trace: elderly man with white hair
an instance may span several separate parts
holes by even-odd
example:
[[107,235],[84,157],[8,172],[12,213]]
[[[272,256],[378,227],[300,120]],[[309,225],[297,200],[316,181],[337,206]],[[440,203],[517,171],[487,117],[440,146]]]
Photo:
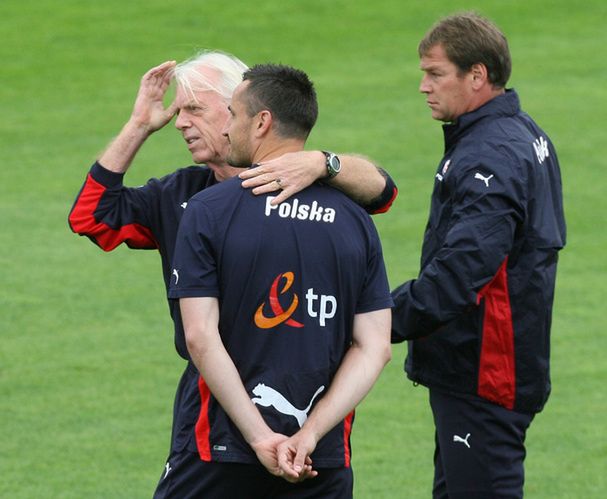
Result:
[[[233,92],[248,67],[234,56],[217,51],[205,51],[179,64],[169,61],[151,69],[143,76],[131,116],[118,135],[92,166],[69,214],[69,225],[74,232],[86,236],[105,251],[110,251],[123,243],[134,249],[157,249],[161,256],[164,281],[167,288],[171,277],[171,266],[178,226],[188,201],[194,194],[238,174],[245,180],[244,187],[253,189],[253,194],[262,194],[281,189],[273,202],[275,206],[319,179],[341,190],[371,213],[380,213],[388,210],[397,193],[396,186],[387,173],[361,156],[336,154],[325,151],[302,151],[288,154],[244,171],[227,164],[228,141],[221,132],[229,116],[228,107]],[[157,497],[162,495],[161,487],[179,465],[173,457],[186,450],[196,453],[196,426],[202,403],[199,387],[200,377],[188,354],[180,312],[175,301],[168,301],[174,325],[176,350],[188,362],[178,387],[175,402],[170,454],[161,476]],[[125,187],[123,178],[140,148],[151,135],[169,123],[176,114],[175,125],[182,135],[196,165],[180,168],[158,179],[154,177],[141,187]],[[168,107],[163,102],[166,92],[173,79],[176,84],[176,97]]]

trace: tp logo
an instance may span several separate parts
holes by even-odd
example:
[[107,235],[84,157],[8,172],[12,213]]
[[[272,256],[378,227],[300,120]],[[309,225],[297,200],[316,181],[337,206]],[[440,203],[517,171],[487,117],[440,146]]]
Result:
[[[254,320],[256,326],[262,329],[270,329],[282,323],[297,328],[302,328],[304,325],[291,317],[297,308],[299,303],[299,298],[294,292],[290,306],[285,310],[279,300],[279,295],[285,294],[291,287],[294,280],[294,276],[293,272],[286,272],[278,275],[272,283],[269,295],[269,302],[270,308],[274,316],[272,317],[265,317],[264,312],[265,301],[260,305],[255,313]],[[306,311],[309,317],[317,319],[321,327],[325,327],[327,319],[332,319],[335,315],[338,307],[337,300],[334,296],[315,293],[313,288],[309,288],[306,293],[305,297],[307,304]],[[286,281],[279,292],[279,285],[283,277]]]
[[283,276],[286,281],[279,294],[283,294],[289,290],[294,280],[294,274],[291,272],[286,272],[283,274],[279,274],[273,282],[270,290],[269,299],[270,307],[275,317],[266,317],[263,312],[264,302],[259,306],[254,317],[255,324],[262,329],[268,329],[276,326],[284,322],[288,325],[293,327],[300,328],[304,325],[290,317],[298,307],[299,300],[297,294],[293,294],[293,299],[290,305],[286,311],[283,309],[278,297],[278,286]]

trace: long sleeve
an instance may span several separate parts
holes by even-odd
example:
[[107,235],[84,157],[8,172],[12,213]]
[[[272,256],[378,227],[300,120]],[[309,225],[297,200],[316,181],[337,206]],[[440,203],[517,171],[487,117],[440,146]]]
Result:
[[[457,170],[457,175],[437,187],[433,200],[444,198],[448,194],[452,200],[449,219],[442,217],[440,227],[436,227],[432,212],[425,239],[436,245],[436,238],[442,238],[440,245],[432,254],[424,254],[421,271],[418,277],[401,285],[392,292],[395,305],[393,312],[392,341],[399,342],[428,335],[462,314],[470,307],[477,306],[479,292],[496,274],[508,255],[515,251],[514,238],[517,225],[522,219],[525,208],[525,195],[520,178],[512,168],[506,168],[491,158],[468,159],[452,168]],[[444,209],[437,204],[432,210]]]
[[137,249],[158,249],[158,244],[151,230],[149,220],[149,211],[154,195],[149,185],[138,188],[127,188],[123,186],[123,175],[104,169],[99,163],[95,163],[90,170],[70,212],[68,220],[71,230],[76,233],[89,237],[92,241],[106,251],[111,251],[122,243]]

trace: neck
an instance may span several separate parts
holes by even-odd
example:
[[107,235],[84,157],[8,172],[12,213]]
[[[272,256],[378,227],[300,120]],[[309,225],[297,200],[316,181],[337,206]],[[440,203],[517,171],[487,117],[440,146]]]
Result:
[[302,151],[304,148],[305,140],[297,139],[282,139],[278,140],[266,141],[261,144],[254,154],[252,163],[259,163],[277,158],[287,153]]
[[212,170],[217,181],[221,182],[230,178],[236,176],[243,170],[242,168],[234,167],[230,165],[226,162],[207,162],[206,165]]
[[493,87],[489,87],[485,89],[485,91],[480,93],[472,109],[470,110],[475,110],[482,106],[496,97],[505,93],[505,88],[494,89]]

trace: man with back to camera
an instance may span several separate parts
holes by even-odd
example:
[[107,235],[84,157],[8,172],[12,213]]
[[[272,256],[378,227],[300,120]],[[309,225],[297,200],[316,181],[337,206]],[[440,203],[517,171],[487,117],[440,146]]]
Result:
[[558,252],[564,245],[566,236],[559,165],[553,145],[545,133],[521,109],[516,91],[505,88],[512,67],[506,38],[493,23],[475,14],[465,13],[444,18],[429,31],[419,45],[420,67],[424,73],[419,90],[425,94],[434,119],[444,122],[445,152],[436,173],[428,224],[424,238],[419,276],[393,290],[392,342],[410,341],[405,369],[410,380],[428,387],[436,431],[435,468],[433,498],[470,498],[523,497],[525,433],[535,414],[542,410],[550,391],[549,364],[549,341]]
[[[349,440],[355,407],[369,391],[390,356],[390,295],[378,235],[367,213],[340,192],[323,184],[314,184],[287,201],[272,205],[276,193],[257,198],[241,188],[241,180],[236,178],[193,196],[188,205],[178,233],[169,298],[179,299],[189,353],[200,371],[204,410],[197,433],[200,459],[189,458],[188,480],[170,483],[170,494],[181,497],[185,490],[194,497],[217,498],[342,498],[353,497]],[[246,72],[233,97],[226,132],[230,145],[228,162],[243,168],[302,148],[318,114],[315,90],[305,73],[285,66],[260,64]],[[282,463],[278,461],[280,443],[284,444]]]
[[[161,256],[164,280],[167,288],[171,275],[171,263],[179,221],[190,197],[194,194],[241,172],[246,179],[243,187],[254,187],[254,193],[263,194],[269,189],[283,188],[274,201],[278,203],[318,179],[341,189],[371,212],[380,213],[388,209],[396,193],[396,187],[388,175],[363,158],[345,155],[336,156],[315,151],[300,151],[283,156],[246,171],[229,166],[225,160],[228,144],[221,131],[229,115],[227,105],[247,66],[237,58],[220,52],[203,52],[176,66],[172,60],[151,69],[143,76],[131,117],[120,132],[92,167],[69,215],[70,226],[74,232],[88,237],[105,251],[111,251],[123,242],[133,249],[157,249]],[[168,124],[176,113],[178,116],[175,125],[182,134],[195,163],[204,165],[182,168],[159,179],[152,179],[138,189],[123,186],[123,177],[137,153],[148,137]],[[170,454],[162,473],[160,483],[179,470],[171,457],[185,448],[198,455],[194,430],[200,412],[199,375],[192,363],[188,362],[176,392]],[[175,345],[180,356],[189,361],[179,310],[174,301],[169,301],[170,313],[175,325]],[[176,99],[166,109],[163,100],[173,75],[176,81]]]

